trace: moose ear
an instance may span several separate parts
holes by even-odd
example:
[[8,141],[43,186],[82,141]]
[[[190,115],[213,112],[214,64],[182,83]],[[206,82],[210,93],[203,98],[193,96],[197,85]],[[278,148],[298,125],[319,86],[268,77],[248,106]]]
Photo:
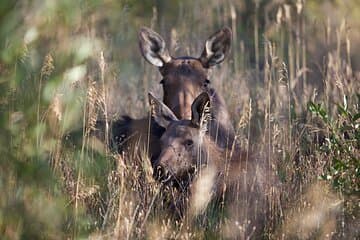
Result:
[[143,26],[140,30],[138,35],[139,39],[139,46],[142,54],[145,59],[150,63],[158,67],[162,67],[166,63],[172,60],[171,59],[171,58],[166,47],[165,42],[161,36],[157,33],[150,29]]
[[203,92],[196,98],[192,104],[191,109],[192,112],[191,121],[196,127],[203,129],[207,132],[208,124],[209,122],[211,117],[210,106],[210,98],[208,94],[209,93]]
[[232,36],[232,32],[230,28],[227,27],[226,26],[209,37],[209,39],[205,42],[205,46],[203,51],[200,57],[200,60],[202,64],[205,68],[208,68],[213,66],[222,62],[228,54],[231,46]]
[[151,115],[157,123],[161,126],[165,128],[167,128],[167,127],[171,121],[176,121],[178,120],[174,113],[162,102],[155,97],[154,97],[152,93],[148,93],[149,102],[151,109]]

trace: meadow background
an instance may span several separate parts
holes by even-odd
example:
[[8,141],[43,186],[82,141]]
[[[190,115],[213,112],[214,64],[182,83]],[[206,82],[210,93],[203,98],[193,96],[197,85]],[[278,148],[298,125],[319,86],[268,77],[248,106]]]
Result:
[[123,155],[110,151],[108,141],[93,140],[90,135],[97,119],[117,119],[121,116],[143,117],[148,113],[147,92],[151,90],[161,96],[160,76],[157,69],[144,61],[138,48],[137,33],[141,25],[152,28],[164,37],[172,56],[199,56],[208,36],[223,26],[230,26],[234,33],[231,54],[224,63],[212,70],[210,78],[215,88],[224,96],[240,141],[243,146],[263,153],[282,183],[281,191],[276,198],[280,207],[268,222],[263,239],[358,239],[360,226],[359,207],[360,167],[360,3],[356,0],[257,0],[141,1],[133,0],[111,1],[34,0],[24,1],[2,0],[0,6],[0,233],[1,239],[75,239],[82,238],[105,239],[216,239],[233,235],[221,228],[221,224],[206,226],[171,220],[163,209],[163,197],[158,183],[153,180],[149,161],[144,153],[139,161],[137,151]]

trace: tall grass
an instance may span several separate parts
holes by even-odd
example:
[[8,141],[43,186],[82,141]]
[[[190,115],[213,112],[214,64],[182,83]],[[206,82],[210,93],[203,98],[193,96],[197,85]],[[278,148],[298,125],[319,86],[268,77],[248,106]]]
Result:
[[[264,239],[355,239],[359,237],[359,147],[360,82],[358,45],[359,27],[357,19],[359,8],[355,1],[347,1],[353,7],[344,21],[341,15],[348,8],[340,2],[335,7],[326,1],[242,1],[181,1],[156,3],[103,1],[39,1],[21,2],[5,1],[1,9],[0,43],[2,47],[0,59],[0,125],[0,149],[1,153],[0,184],[0,235],[7,239],[31,238],[62,239],[66,238],[123,239],[216,239],[234,235],[228,233],[222,221],[217,221],[221,211],[210,207],[203,221],[190,222],[187,218],[174,220],[172,213],[177,211],[177,204],[189,201],[176,190],[161,185],[153,179],[151,164],[141,144],[123,153],[111,152],[107,135],[109,125],[101,137],[95,138],[91,135],[97,119],[113,120],[122,115],[144,117],[148,110],[146,97],[149,89],[161,96],[160,74],[141,59],[137,44],[136,34],[141,25],[150,26],[165,36],[171,53],[199,55],[205,39],[220,26],[228,25],[234,28],[233,55],[219,67],[211,71],[210,79],[215,88],[225,97],[241,146],[260,153],[267,159],[267,167],[275,171],[281,183],[281,191],[272,193],[269,219],[264,235]],[[335,19],[320,19],[323,11],[337,12]]]

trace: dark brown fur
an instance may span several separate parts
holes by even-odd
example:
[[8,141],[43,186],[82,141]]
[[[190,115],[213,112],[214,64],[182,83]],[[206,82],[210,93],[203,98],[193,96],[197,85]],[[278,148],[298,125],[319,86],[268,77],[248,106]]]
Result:
[[[161,138],[161,152],[155,163],[159,180],[165,184],[174,183],[185,189],[190,183],[191,200],[189,210],[191,215],[198,215],[207,205],[198,207],[196,194],[204,194],[201,190],[211,184],[209,195],[211,199],[219,199],[227,204],[228,218],[230,218],[229,227],[235,235],[230,237],[245,239],[250,236],[261,235],[266,214],[266,199],[272,186],[275,182],[270,170],[266,169],[261,159],[236,147],[232,152],[220,145],[215,143],[213,139],[204,133],[211,124],[211,110],[206,110],[204,106],[211,105],[211,98],[205,91],[192,103],[192,120],[178,120],[174,113],[162,103],[151,95],[149,95],[155,121],[166,129]],[[202,181],[206,174],[213,176],[203,185]],[[242,227],[243,231],[239,231],[238,227]],[[238,226],[234,223],[238,221]]]
[[[234,139],[234,131],[223,99],[210,86],[210,82],[208,79],[208,69],[213,66],[222,62],[228,54],[231,43],[231,30],[226,27],[211,35],[205,43],[204,49],[200,57],[198,58],[188,56],[175,58],[170,56],[166,47],[165,42],[160,35],[148,28],[142,28],[139,32],[139,44],[142,55],[148,62],[158,67],[162,77],[161,83],[163,87],[163,101],[174,113],[180,119],[191,119],[191,105],[194,100],[201,92],[206,91],[212,96],[214,106],[213,123],[210,133],[213,139],[219,139],[218,142],[223,146],[232,146]],[[151,158],[158,157],[159,139],[164,130],[153,121],[149,121],[148,117],[141,119],[132,119],[128,117],[124,118],[114,122],[111,126],[112,131],[111,138],[114,148],[120,152],[125,150],[136,143],[141,145],[143,149],[147,149]],[[99,122],[98,127],[103,128],[104,122]],[[148,133],[150,133],[150,142],[150,146],[148,146]]]

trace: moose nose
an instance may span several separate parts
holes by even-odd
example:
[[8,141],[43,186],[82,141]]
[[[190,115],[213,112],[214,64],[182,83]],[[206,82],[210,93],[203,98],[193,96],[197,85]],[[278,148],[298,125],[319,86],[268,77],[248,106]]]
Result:
[[154,174],[154,178],[157,180],[161,180],[165,174],[165,170],[163,166],[159,165],[158,164],[155,168]]
[[159,181],[163,183],[168,182],[170,180],[171,176],[169,172],[164,166],[160,165],[156,166],[154,173],[154,178]]
[[181,90],[180,89],[177,96],[173,98],[173,100],[170,104],[176,116],[180,119],[191,119],[191,106],[194,99],[193,95],[191,93],[192,91],[186,88],[185,88]]

